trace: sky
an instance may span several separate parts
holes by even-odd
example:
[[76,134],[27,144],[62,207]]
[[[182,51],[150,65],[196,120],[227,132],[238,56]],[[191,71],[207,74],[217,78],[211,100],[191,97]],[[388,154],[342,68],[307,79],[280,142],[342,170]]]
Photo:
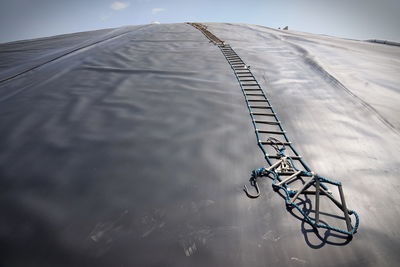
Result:
[[378,39],[400,41],[400,0],[250,0],[141,0],[0,0],[0,43],[5,42],[49,36],[61,34],[132,25],[146,24],[156,21],[163,23],[171,23],[192,21],[201,22],[225,22],[257,24],[274,28],[287,26],[291,29],[306,32],[356,39]]

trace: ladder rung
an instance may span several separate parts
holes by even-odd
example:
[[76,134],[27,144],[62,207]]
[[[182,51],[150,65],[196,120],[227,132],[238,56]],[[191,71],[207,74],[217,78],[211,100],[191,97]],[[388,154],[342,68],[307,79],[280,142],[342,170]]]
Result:
[[265,130],[258,130],[258,129],[256,130],[260,133],[275,134],[284,134],[286,133],[285,131],[281,131]]
[[272,109],[272,107],[270,106],[248,106],[252,109]]
[[252,81],[257,81],[254,79],[245,79],[247,80],[240,79],[241,82]]
[[[269,102],[268,98],[264,95],[250,94],[246,94],[246,99],[250,102]],[[258,101],[253,101],[256,100]]]
[[261,116],[275,116],[275,113],[265,113],[251,112],[252,115]]
[[275,185],[279,186],[283,184],[288,183],[298,178],[299,176],[299,174],[300,176],[302,172],[300,171],[298,171],[292,174],[288,177],[284,179],[280,182]]
[[265,124],[274,125],[279,125],[280,123],[280,121],[266,121],[254,120],[255,123]]
[[[264,156],[266,156],[270,158],[279,159],[282,157],[278,155],[271,155],[267,154]],[[301,156],[286,156],[289,157],[294,160],[298,160],[301,159]]]
[[248,69],[247,72],[236,72],[236,74],[247,74],[251,73]]
[[259,84],[243,84],[243,83],[240,85],[245,86],[259,86]]
[[[273,145],[277,144],[275,142],[267,141],[261,141],[261,144],[266,145]],[[280,143],[279,144],[283,143],[281,144],[287,145],[291,145],[291,142],[282,142]]]
[[252,100],[248,100],[248,102],[267,102],[269,101],[265,99],[257,100],[259,99],[254,100],[250,99]]
[[277,173],[282,176],[289,176],[294,174],[296,172],[284,172],[278,171]]

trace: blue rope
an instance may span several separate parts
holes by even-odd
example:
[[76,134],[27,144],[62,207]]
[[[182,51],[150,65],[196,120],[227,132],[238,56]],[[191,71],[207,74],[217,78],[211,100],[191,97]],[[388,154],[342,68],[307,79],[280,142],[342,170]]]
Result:
[[[320,223],[317,224],[314,219],[313,219],[297,204],[291,202],[291,198],[293,198],[297,191],[289,190],[288,185],[285,183],[281,185],[277,184],[282,181],[279,175],[273,170],[269,170],[265,168],[260,168],[252,171],[252,179],[254,180],[259,177],[273,175],[272,187],[276,190],[282,189],[285,193],[285,200],[286,206],[292,208],[296,208],[303,216],[306,222],[316,227],[330,230],[338,232],[343,234],[352,235],[356,233],[358,229],[359,225],[359,216],[357,212],[353,210],[348,210],[348,215],[354,215],[355,219],[355,224],[351,231],[346,231],[326,224]],[[338,186],[342,183],[317,175],[313,176],[320,181],[320,186],[327,190],[329,189],[322,183],[327,183]],[[313,174],[310,172],[302,171],[301,175],[311,177]],[[294,164],[292,164],[293,168],[298,171]],[[292,161],[289,157],[288,159],[292,162]]]

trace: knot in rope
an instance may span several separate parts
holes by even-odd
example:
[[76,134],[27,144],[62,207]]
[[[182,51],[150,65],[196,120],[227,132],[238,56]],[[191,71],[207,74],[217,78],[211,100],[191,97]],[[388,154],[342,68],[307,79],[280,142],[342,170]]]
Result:
[[253,177],[255,178],[259,177],[264,176],[265,170],[267,169],[263,168],[259,168],[252,171],[252,179]]

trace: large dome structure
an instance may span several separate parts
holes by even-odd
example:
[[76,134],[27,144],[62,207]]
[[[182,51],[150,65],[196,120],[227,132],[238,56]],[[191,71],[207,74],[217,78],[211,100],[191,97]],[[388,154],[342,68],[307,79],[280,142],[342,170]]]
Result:
[[[348,208],[358,211],[361,225],[353,238],[327,229],[314,230],[296,211],[286,209],[283,197],[271,187],[271,179],[259,179],[260,197],[251,200],[242,190],[253,170],[268,165],[258,146],[246,101],[235,73],[220,49],[195,28],[185,23],[153,24],[94,31],[0,44],[0,212],[0,241],[3,249],[0,263],[5,266],[337,266],[396,266],[400,260],[399,222],[400,154],[400,46],[346,39],[286,30],[278,30],[256,25],[221,23],[204,23],[208,30],[226,42],[246,62],[273,106],[290,139],[309,166],[320,174],[342,182]],[[343,215],[326,206],[323,216],[341,220]],[[302,199],[304,209],[313,213],[313,197]]]

